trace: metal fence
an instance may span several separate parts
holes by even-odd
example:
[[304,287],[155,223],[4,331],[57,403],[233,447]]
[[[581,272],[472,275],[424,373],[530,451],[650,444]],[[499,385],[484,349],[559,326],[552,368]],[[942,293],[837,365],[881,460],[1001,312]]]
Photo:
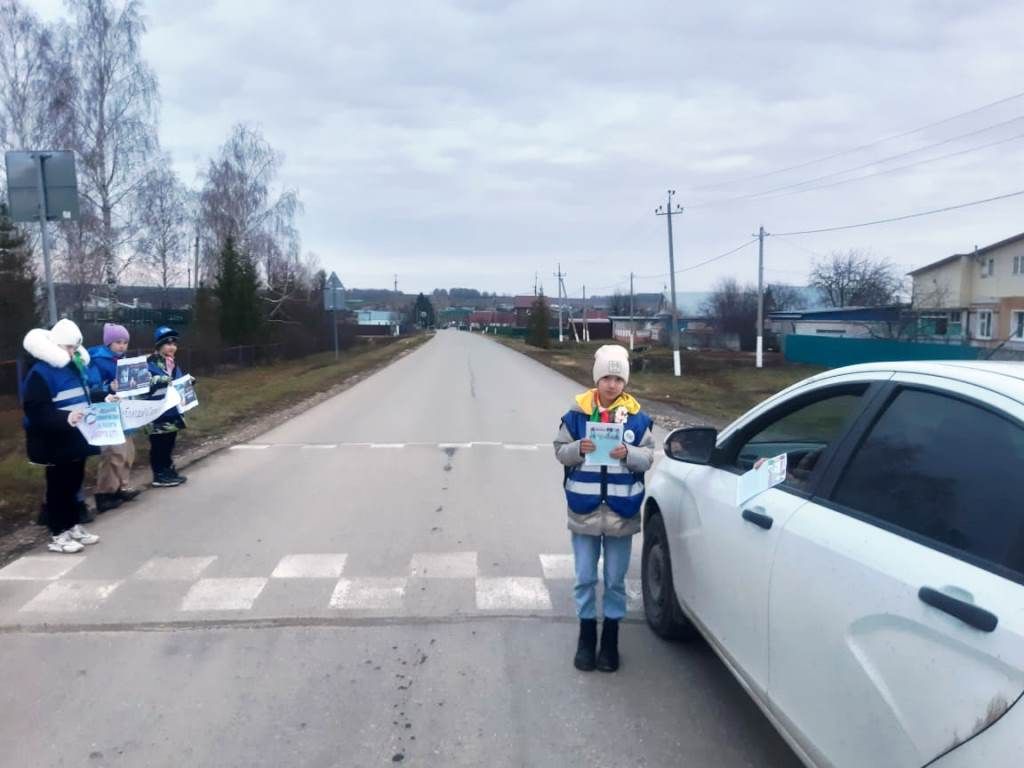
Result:
[[791,334],[784,337],[784,350],[786,361],[833,368],[862,363],[904,361],[947,360],[976,360],[985,356],[989,350],[965,345],[938,344],[878,339],[839,338]]

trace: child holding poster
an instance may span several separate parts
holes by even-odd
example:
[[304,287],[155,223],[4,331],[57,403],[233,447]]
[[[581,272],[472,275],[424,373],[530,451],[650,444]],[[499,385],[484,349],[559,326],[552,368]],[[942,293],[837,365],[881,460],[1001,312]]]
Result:
[[[579,670],[615,671],[619,668],[618,628],[626,612],[625,578],[631,557],[632,536],[641,529],[641,507],[644,496],[644,474],[653,462],[654,441],[651,418],[641,410],[639,402],[624,391],[630,375],[628,350],[618,345],[605,345],[596,350],[593,371],[594,388],[577,396],[572,408],[564,415],[554,445],[556,457],[565,467],[564,487],[574,555],[575,579],[574,593],[580,626],[574,665]],[[604,559],[603,620],[599,653],[597,649],[597,621],[596,600],[597,564],[603,549]]]
[[74,553],[82,550],[83,546],[97,543],[99,538],[79,525],[79,494],[82,487],[86,457],[99,452],[87,442],[77,425],[83,420],[85,410],[93,399],[103,399],[102,393],[92,390],[88,372],[89,355],[82,345],[82,335],[76,324],[63,318],[51,330],[33,329],[24,337],[23,347],[35,360],[21,386],[27,451],[30,462],[45,465],[46,489],[46,521],[52,537],[47,549],[60,553]]
[[[186,482],[187,478],[178,473],[173,462],[173,452],[178,432],[186,428],[185,421],[176,404],[160,415],[149,427],[150,451],[150,462],[153,475],[152,487],[173,487]],[[160,326],[154,332],[155,351],[147,360],[152,378],[149,400],[163,400],[173,381],[187,375],[176,361],[178,334],[172,327]]]
[[[104,446],[101,450],[95,490],[95,499],[97,512],[103,513],[137,497],[140,491],[130,487],[130,473],[135,457],[135,446],[131,434],[126,432],[124,444]],[[130,339],[127,329],[121,325],[106,323],[103,329],[103,344],[89,349],[92,366],[99,384],[105,392],[116,392],[118,388],[118,362],[126,353]]]

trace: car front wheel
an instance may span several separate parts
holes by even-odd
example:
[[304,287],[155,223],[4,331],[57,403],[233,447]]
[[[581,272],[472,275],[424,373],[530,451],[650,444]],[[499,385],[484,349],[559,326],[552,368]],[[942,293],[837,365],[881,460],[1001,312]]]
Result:
[[667,640],[683,640],[693,638],[698,634],[696,628],[686,617],[678,603],[672,579],[671,559],[665,527],[660,514],[652,514],[645,525],[642,555],[642,588],[646,621],[656,634]]

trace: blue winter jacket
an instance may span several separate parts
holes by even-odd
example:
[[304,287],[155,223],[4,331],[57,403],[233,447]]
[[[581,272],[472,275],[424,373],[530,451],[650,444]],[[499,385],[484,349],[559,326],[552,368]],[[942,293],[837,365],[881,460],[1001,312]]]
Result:
[[110,393],[110,383],[117,378],[117,362],[119,358],[105,345],[90,347],[88,351],[91,359],[90,364],[90,377],[94,386],[100,387],[106,395]]

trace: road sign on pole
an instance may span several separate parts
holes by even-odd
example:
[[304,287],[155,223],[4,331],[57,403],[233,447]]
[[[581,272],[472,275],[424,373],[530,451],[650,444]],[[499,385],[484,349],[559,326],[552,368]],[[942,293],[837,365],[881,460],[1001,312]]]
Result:
[[58,319],[46,227],[46,221],[75,220],[79,219],[79,207],[74,155],[71,151],[8,151],[5,155],[10,216],[16,222],[38,221],[40,225],[45,277],[48,297],[48,312],[51,325]]
[[336,273],[332,271],[325,284],[324,295],[324,307],[326,311],[332,312],[332,319],[334,342],[335,356],[337,360],[339,356],[337,328],[337,310],[346,310],[344,296],[344,287]]

